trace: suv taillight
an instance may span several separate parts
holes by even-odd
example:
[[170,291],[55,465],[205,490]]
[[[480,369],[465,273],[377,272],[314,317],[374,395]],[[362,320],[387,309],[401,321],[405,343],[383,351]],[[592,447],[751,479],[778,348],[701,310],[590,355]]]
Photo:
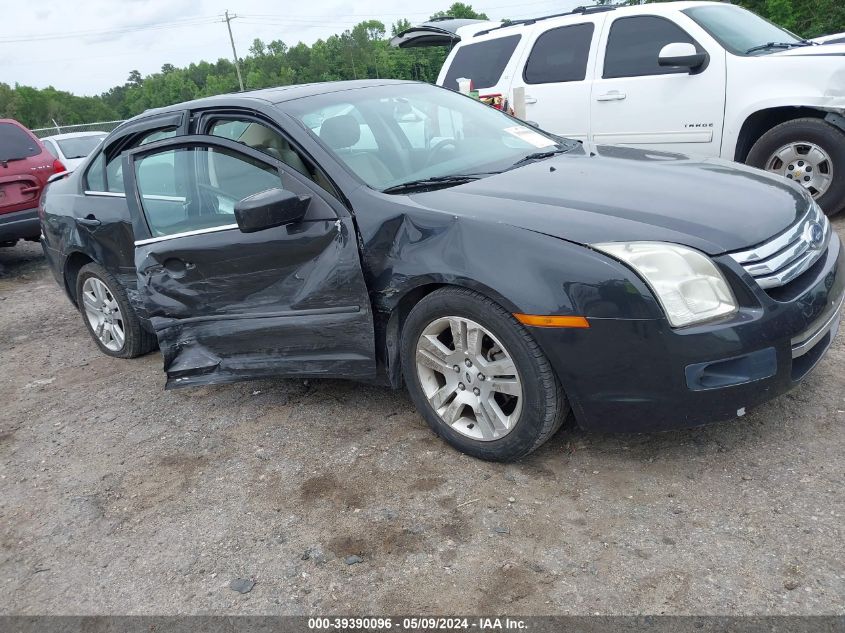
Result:
[[67,171],[67,169],[60,160],[56,159],[53,162],[53,173],[59,173]]

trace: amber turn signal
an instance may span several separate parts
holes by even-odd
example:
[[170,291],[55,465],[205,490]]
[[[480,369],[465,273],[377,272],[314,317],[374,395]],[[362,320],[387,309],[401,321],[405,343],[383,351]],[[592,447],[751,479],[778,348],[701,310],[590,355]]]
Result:
[[586,318],[579,316],[559,316],[531,315],[515,313],[514,316],[520,323],[527,325],[541,327],[570,328],[590,328],[589,323]]

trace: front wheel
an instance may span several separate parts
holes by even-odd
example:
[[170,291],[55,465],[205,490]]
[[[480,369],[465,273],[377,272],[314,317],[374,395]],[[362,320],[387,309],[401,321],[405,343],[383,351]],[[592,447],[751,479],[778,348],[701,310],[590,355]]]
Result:
[[524,457],[539,447],[559,429],[568,411],[568,406],[560,385],[547,359],[525,327],[499,305],[478,293],[463,288],[442,288],[428,295],[415,306],[408,317],[402,331],[402,362],[403,372],[412,400],[434,432],[459,450],[484,460],[509,461]]
[[783,123],[766,132],[753,146],[746,160],[747,164],[781,175],[800,184],[809,191],[828,216],[832,216],[845,209],[845,132],[819,118],[802,118]]

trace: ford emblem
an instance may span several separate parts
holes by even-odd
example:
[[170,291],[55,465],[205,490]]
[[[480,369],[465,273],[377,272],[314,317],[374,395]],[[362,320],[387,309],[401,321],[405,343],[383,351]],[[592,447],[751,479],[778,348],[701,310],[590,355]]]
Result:
[[809,221],[805,226],[803,237],[804,241],[813,249],[817,249],[821,247],[824,237],[824,229],[821,224],[815,221]]

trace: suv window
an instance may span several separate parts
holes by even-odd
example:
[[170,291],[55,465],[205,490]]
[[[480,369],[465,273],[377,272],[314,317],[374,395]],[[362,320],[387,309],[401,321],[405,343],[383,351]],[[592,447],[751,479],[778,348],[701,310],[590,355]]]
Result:
[[603,78],[629,77],[689,72],[686,68],[663,67],[658,64],[659,53],[664,46],[671,43],[691,43],[700,48],[696,42],[682,29],[674,23],[662,17],[646,16],[635,16],[616,19],[610,29],[605,57]]
[[282,181],[278,170],[262,162],[226,149],[202,147],[168,149],[142,158],[135,162],[136,180],[144,214],[152,235],[158,237],[235,224],[234,207],[236,202],[247,196],[272,188],[282,187]]
[[475,89],[489,88],[497,84],[521,37],[520,35],[511,35],[460,47],[455,56],[444,80],[444,87],[454,90],[458,89],[457,78],[471,78]]
[[85,177],[86,181],[86,190],[100,192],[124,193],[124,185],[122,175],[122,152],[135,148],[147,144],[176,136],[177,128],[170,128],[153,130],[140,135],[129,145],[123,148],[121,153],[117,154],[107,161],[105,148],[100,151],[89,167]]
[[583,81],[586,77],[587,64],[594,28],[592,22],[552,29],[541,34],[533,46],[524,70],[524,81],[528,84],[534,84],[558,82]]
[[16,125],[9,123],[0,123],[0,161],[4,161],[17,160],[35,156],[41,153],[41,149],[32,136]]

